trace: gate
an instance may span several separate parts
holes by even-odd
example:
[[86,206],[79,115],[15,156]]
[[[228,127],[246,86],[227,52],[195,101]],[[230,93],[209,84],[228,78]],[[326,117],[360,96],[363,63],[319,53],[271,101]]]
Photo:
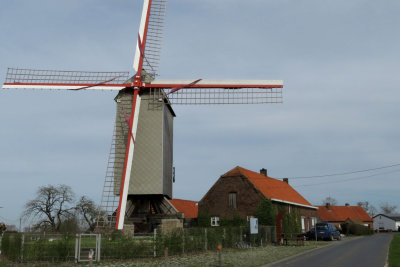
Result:
[[76,262],[86,262],[95,261],[99,262],[100,261],[101,239],[101,234],[77,234],[76,236],[75,251],[75,258]]

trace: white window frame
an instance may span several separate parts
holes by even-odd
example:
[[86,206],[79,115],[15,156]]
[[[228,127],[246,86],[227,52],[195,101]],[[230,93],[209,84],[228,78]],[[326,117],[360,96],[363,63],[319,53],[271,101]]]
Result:
[[211,217],[211,226],[220,226],[220,218],[218,216],[215,216]]
[[305,232],[305,217],[303,216],[301,216],[301,222],[302,232]]
[[314,228],[316,221],[316,217],[312,217],[311,220],[311,227]]

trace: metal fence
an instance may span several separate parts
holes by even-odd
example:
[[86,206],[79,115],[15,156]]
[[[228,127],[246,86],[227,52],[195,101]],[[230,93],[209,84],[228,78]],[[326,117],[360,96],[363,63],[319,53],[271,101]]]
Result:
[[60,234],[36,233],[5,233],[2,239],[2,255],[4,255],[10,260],[24,262],[38,261],[55,262],[63,262],[74,261],[75,245],[75,241],[73,236]]
[[120,232],[114,232],[109,234],[85,235],[69,235],[38,233],[6,233],[3,238],[2,243],[2,254],[12,261],[19,262],[36,262],[40,261],[51,262],[70,262],[82,260],[89,260],[88,256],[91,250],[93,251],[93,260],[112,260],[146,258],[164,257],[167,250],[169,255],[176,255],[206,251],[211,250],[216,251],[221,244],[223,248],[244,249],[260,246],[264,246],[276,242],[275,227],[271,226],[259,226],[259,234],[250,234],[248,227],[228,227],[194,228],[174,229],[163,233],[159,230],[155,230],[153,233],[130,236],[124,235]]

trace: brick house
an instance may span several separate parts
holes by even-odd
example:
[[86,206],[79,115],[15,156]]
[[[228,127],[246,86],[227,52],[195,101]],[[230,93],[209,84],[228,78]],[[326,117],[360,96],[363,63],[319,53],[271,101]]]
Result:
[[185,200],[179,199],[171,199],[170,202],[175,208],[179,213],[182,213],[183,219],[183,223],[184,227],[188,227],[196,225],[196,223],[198,215],[198,202],[196,201]]
[[318,206],[318,214],[321,220],[327,222],[333,223],[337,227],[340,229],[340,224],[347,222],[350,222],[367,226],[371,229],[373,229],[373,220],[364,209],[362,206],[351,206],[347,203],[343,206],[333,206],[329,204],[331,203],[327,203],[323,206]]
[[207,212],[212,216],[211,225],[218,225],[219,219],[222,218],[232,219],[235,214],[245,219],[255,215],[258,207],[265,197],[270,199],[275,206],[286,207],[289,213],[294,209],[298,210],[301,217],[302,231],[307,231],[312,228],[317,219],[317,207],[312,206],[308,201],[289,185],[288,179],[284,177],[283,181],[276,179],[267,176],[267,169],[262,169],[259,173],[237,166],[220,177],[199,202],[199,212]]

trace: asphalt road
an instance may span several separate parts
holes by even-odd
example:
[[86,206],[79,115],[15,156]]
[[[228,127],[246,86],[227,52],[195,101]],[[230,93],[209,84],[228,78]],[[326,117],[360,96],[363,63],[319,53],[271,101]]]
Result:
[[308,267],[335,267],[339,266],[342,267],[346,266],[357,267],[381,267],[385,266],[390,243],[393,235],[388,233],[386,234],[377,234],[370,236],[359,238],[337,241],[332,241],[334,244],[310,252],[268,265],[268,267],[273,266]]

